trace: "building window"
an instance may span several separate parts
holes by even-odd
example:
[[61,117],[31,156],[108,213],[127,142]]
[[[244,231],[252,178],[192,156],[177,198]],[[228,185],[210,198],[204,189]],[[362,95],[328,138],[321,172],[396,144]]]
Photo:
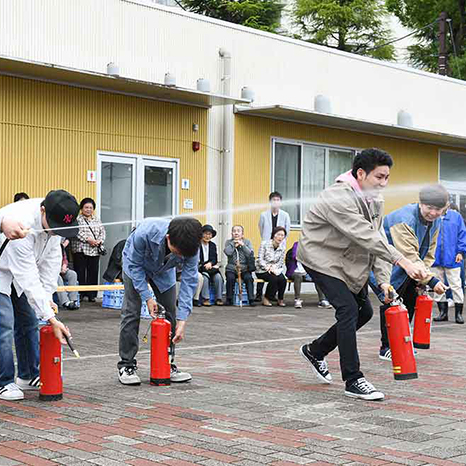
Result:
[[355,150],[329,147],[304,143],[291,142],[273,139],[273,189],[281,193],[285,202],[283,209],[290,214],[292,226],[297,227],[301,226],[303,218],[311,203],[325,187],[331,185],[338,176],[351,168]]
[[453,152],[441,151],[440,154],[440,173],[439,175],[440,183],[443,184],[450,194],[451,201],[457,205],[462,216],[466,219],[466,185],[464,180],[466,179],[466,154]]

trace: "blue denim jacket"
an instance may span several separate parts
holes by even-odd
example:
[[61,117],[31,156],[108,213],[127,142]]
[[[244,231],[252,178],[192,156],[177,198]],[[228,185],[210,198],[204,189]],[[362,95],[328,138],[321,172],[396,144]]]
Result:
[[198,284],[198,273],[199,253],[192,257],[179,257],[171,252],[165,265],[164,261],[166,252],[165,239],[170,221],[163,219],[147,219],[142,222],[132,233],[127,240],[123,253],[123,269],[125,274],[130,277],[135,288],[141,296],[142,301],[147,301],[151,296],[148,286],[148,279],[152,279],[162,294],[176,285],[176,268],[181,265],[181,285],[178,299],[177,320],[187,320],[192,310],[192,301]]

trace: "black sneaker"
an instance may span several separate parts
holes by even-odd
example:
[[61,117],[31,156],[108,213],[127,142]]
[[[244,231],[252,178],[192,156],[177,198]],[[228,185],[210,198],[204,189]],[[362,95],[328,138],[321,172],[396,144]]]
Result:
[[386,361],[392,361],[392,357],[390,348],[381,348],[379,352],[379,359]]
[[354,398],[358,398],[370,401],[383,400],[385,395],[381,392],[376,390],[374,386],[370,383],[363,377],[353,382],[352,384],[346,387],[345,391],[345,395]]
[[303,345],[299,351],[303,358],[311,364],[311,367],[315,373],[318,379],[325,383],[329,384],[332,383],[332,377],[328,370],[328,365],[325,359],[321,360],[316,359],[310,352],[307,345]]

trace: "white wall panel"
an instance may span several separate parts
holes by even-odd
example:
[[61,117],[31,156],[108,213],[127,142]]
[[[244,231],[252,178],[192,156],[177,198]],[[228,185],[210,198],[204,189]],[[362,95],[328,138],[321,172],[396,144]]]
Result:
[[463,113],[466,103],[466,83],[333,51],[320,47],[184,13],[178,9],[172,9],[159,6],[147,7],[123,0],[5,0],[0,3],[0,54],[100,72],[105,71],[107,62],[114,61],[119,65],[121,75],[146,80],[162,82],[166,71],[174,73],[180,86],[194,88],[199,77],[209,78],[213,92],[221,92],[221,61],[217,52],[221,46],[232,52],[232,94],[239,96],[241,87],[248,85],[256,91],[255,105],[278,104],[313,109],[314,95],[324,94],[330,97],[334,113],[346,116],[391,124],[396,123],[397,111],[404,109],[411,113],[416,127],[466,136]]

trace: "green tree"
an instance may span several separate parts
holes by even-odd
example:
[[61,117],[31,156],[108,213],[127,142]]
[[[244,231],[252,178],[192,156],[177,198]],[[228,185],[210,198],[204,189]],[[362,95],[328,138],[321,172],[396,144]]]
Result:
[[[449,56],[449,64],[447,72],[450,76],[462,79],[466,76],[466,0],[386,0],[388,10],[394,13],[405,27],[417,31],[414,36],[417,40],[416,44],[408,47],[410,61],[413,65],[431,72],[437,72],[438,68],[439,41],[438,36],[439,29],[438,20],[441,12],[446,12],[451,22],[453,36],[451,37],[449,25],[447,23],[447,52]],[[454,53],[455,47],[458,54],[457,58]]]
[[388,12],[381,0],[296,0],[293,12],[294,20],[299,29],[301,38],[310,42],[357,54],[374,57],[380,59],[389,60],[395,57],[394,46],[385,44],[391,39],[391,30],[386,26]]
[[200,14],[230,22],[269,32],[278,32],[280,26],[281,14],[283,6],[280,0],[181,0],[182,5],[188,10]]

